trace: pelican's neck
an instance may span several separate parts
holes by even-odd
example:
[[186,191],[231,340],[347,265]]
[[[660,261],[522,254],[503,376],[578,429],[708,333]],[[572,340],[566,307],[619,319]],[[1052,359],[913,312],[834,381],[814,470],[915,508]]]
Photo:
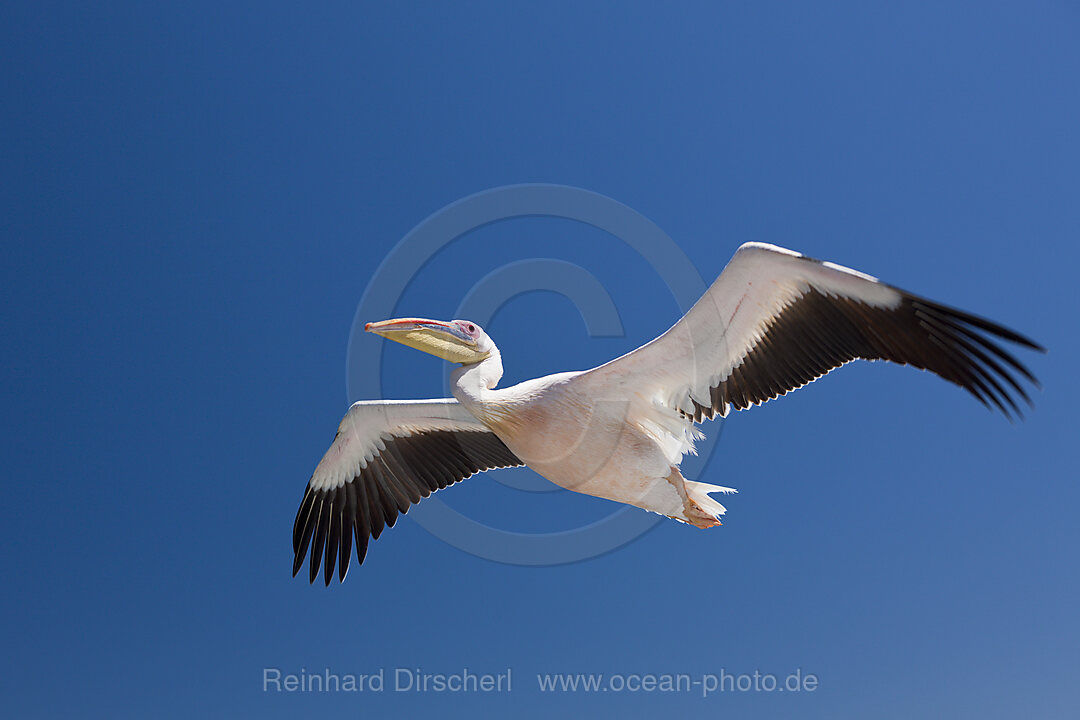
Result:
[[481,362],[462,366],[454,370],[451,375],[452,393],[457,400],[471,410],[478,410],[498,383],[503,373],[503,368],[499,351],[493,347],[486,358]]

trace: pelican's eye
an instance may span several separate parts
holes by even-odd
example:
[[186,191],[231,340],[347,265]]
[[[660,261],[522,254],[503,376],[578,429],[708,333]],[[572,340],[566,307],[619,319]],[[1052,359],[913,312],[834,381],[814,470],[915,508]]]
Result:
[[477,330],[476,326],[475,325],[471,323],[467,323],[466,326],[466,330],[471,334],[475,334]]

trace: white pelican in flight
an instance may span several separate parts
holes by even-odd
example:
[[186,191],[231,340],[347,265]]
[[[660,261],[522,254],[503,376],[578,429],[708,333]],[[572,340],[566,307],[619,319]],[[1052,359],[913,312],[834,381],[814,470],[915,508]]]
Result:
[[344,581],[354,542],[358,563],[363,561],[369,543],[425,496],[487,469],[526,465],[562,488],[632,505],[702,528],[716,527],[725,508],[708,494],[734,490],[683,478],[678,465],[701,436],[694,423],[762,403],[798,388],[854,359],[883,360],[931,371],[1012,417],[1021,415],[1016,398],[1032,403],[1017,376],[1039,387],[1032,373],[995,342],[1003,340],[1044,352],[1038,344],[999,325],[908,293],[862,273],[764,243],[743,244],[712,286],[683,318],[656,340],[592,370],[558,373],[498,390],[503,367],[499,348],[479,326],[467,320],[396,319],[367,324],[365,330],[461,365],[451,373],[453,399],[356,402],[348,410],[331,445],[309,481],[294,524],[294,576],[310,551],[310,579],[313,583],[322,564],[328,586],[336,568]]

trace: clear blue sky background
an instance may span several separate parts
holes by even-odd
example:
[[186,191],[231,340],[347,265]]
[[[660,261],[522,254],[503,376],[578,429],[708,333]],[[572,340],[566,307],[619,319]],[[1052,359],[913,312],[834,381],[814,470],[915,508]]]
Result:
[[[622,3],[475,4],[471,9],[389,3],[5,3],[0,10],[0,234],[3,490],[0,696],[17,717],[339,717],[416,715],[550,717],[576,708],[653,718],[659,710],[750,717],[1062,716],[1080,704],[1075,354],[1080,220],[1080,12],[1073,2],[701,3],[654,9]],[[634,208],[665,229],[710,282],[742,241],[768,241],[842,263],[1015,327],[1047,345],[1050,355],[1025,357],[1046,385],[1026,423],[1011,425],[939,379],[898,367],[851,366],[796,394],[731,419],[703,478],[739,488],[723,528],[705,532],[667,521],[625,548],[594,560],[553,568],[511,567],[476,558],[440,542],[408,518],[373,546],[366,564],[330,590],[290,577],[292,520],[304,486],[346,407],[345,352],[354,310],[382,258],[407,231],[442,206],[483,189],[520,182],[566,183],[605,194]],[[622,316],[626,337],[589,339],[573,305],[552,292],[527,293],[503,306],[489,328],[503,351],[509,381],[593,365],[652,338],[677,318],[679,308],[655,271],[617,239],[570,221],[527,219],[487,227],[444,249],[417,277],[399,304],[400,313],[448,318],[475,281],[509,261],[548,256],[581,265],[606,287]],[[789,672],[798,667],[820,678],[811,694],[539,694],[536,672]],[[363,672],[400,665],[434,672],[514,670],[511,695],[262,693],[262,667]],[[493,526],[532,531],[570,528],[610,513],[612,505],[571,493],[522,493],[481,476],[439,495],[459,511]],[[441,395],[446,370],[435,359],[397,347],[387,349],[387,397]]]

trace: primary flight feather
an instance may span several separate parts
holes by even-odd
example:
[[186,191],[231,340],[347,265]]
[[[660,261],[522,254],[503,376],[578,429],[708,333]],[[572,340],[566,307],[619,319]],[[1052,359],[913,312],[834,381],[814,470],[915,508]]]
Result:
[[409,318],[367,324],[366,330],[461,365],[452,372],[453,399],[357,402],[348,409],[334,441],[310,479],[293,527],[294,576],[308,556],[312,583],[322,567],[327,585],[337,570],[344,581],[355,545],[357,561],[363,562],[369,543],[425,496],[486,469],[526,465],[561,487],[643,508],[701,528],[717,526],[725,508],[708,494],[735,490],[683,479],[678,464],[701,435],[694,423],[760,404],[800,387],[854,359],[884,360],[928,370],[955,384],[1009,417],[1021,417],[1020,400],[1032,404],[1023,382],[1039,387],[1032,373],[998,343],[1005,341],[1043,352],[1037,343],[997,324],[908,293],[862,273],[771,245],[750,242],[740,247],[718,279],[684,317],[658,339],[592,370],[556,374],[497,389],[503,370],[499,349],[479,326],[466,320],[443,321]]

